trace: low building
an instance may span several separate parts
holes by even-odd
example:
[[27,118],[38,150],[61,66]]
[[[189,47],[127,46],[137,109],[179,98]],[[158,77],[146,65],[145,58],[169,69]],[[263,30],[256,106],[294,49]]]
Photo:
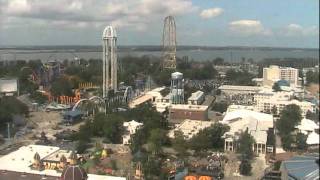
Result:
[[175,136],[175,132],[177,131],[181,131],[186,139],[190,139],[195,135],[199,133],[199,131],[209,127],[213,125],[215,123],[212,121],[203,121],[186,119],[184,121],[177,125],[176,126],[175,128],[169,131],[168,135],[170,138],[174,138]]
[[319,154],[311,154],[309,155],[305,155],[295,156],[288,160],[282,162],[281,165],[280,169],[281,173],[281,179],[284,180],[305,180],[310,179],[314,180],[319,179]]
[[181,120],[185,119],[200,120],[208,120],[208,106],[202,105],[197,105],[179,104],[173,104],[169,106],[169,118],[172,119]]
[[302,119],[300,124],[296,126],[296,127],[299,132],[304,134],[307,135],[307,139],[306,142],[308,146],[318,146],[319,144],[319,125],[314,122],[314,121],[305,118],[303,119]]
[[18,79],[14,78],[0,78],[0,96],[10,96],[19,95],[18,86]]
[[123,144],[130,144],[130,142],[131,136],[135,134],[137,130],[143,126],[143,123],[140,123],[136,121],[132,120],[133,121],[125,122],[123,124],[124,129],[125,127],[125,132],[123,136],[122,135],[123,142],[122,140]]
[[198,105],[202,104],[202,103],[205,99],[204,92],[203,92],[199,90],[193,93],[192,94],[188,99],[188,104],[194,105]]
[[[20,147],[19,149],[1,157],[0,158],[0,169],[1,173],[5,172],[5,174],[0,174],[0,180],[4,177],[9,177],[10,180],[33,179],[43,179],[41,178],[50,179],[58,179],[61,177],[62,167],[59,165],[62,163],[67,163],[64,165],[72,164],[71,161],[75,156],[71,156],[71,151],[62,150],[58,147],[51,146],[37,145],[29,145]],[[87,180],[124,180],[127,178],[121,177],[109,176],[92,174],[88,174]],[[35,168],[36,165],[40,168]],[[59,163],[57,162],[59,158]]]
[[221,94],[224,95],[228,96],[235,95],[240,95],[238,94],[245,95],[253,95],[261,90],[261,87],[257,86],[243,86],[227,85],[223,85],[218,88],[220,91],[221,89]]
[[149,91],[142,95],[136,98],[129,103],[129,106],[130,108],[134,108],[141,104],[149,102],[151,103],[156,107],[157,111],[162,113],[163,112],[167,109],[170,104],[169,102],[170,98],[170,96],[169,94],[165,95],[165,92],[166,88],[164,87],[159,87]]
[[240,105],[229,105],[226,112],[227,113],[239,110],[247,110],[254,111],[254,106],[250,106]]
[[238,110],[227,113],[221,123],[226,124],[230,126],[230,131],[224,134],[225,140],[225,146],[224,151],[235,151],[237,147],[237,142],[241,133],[247,131],[252,135],[255,140],[255,143],[252,148],[254,153],[261,154],[265,154],[267,151],[267,133],[270,128],[273,128],[273,116],[268,114],[247,110]]
[[316,105],[313,104],[313,103],[305,101],[299,101],[295,99],[291,100],[279,100],[275,98],[271,98],[271,99],[262,100],[258,103],[255,105],[255,109],[260,112],[272,113],[271,112],[272,108],[275,106],[277,110],[277,115],[279,115],[282,110],[283,110],[285,106],[289,105],[294,104],[300,107],[302,114],[300,114],[304,117],[305,117],[307,112],[309,111],[313,113],[316,113],[317,109]]

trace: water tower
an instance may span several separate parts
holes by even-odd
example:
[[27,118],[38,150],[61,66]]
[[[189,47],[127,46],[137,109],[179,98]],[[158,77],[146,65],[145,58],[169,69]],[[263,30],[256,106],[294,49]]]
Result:
[[175,72],[171,74],[171,80],[170,97],[170,102],[173,104],[184,104],[184,85],[183,74],[179,72]]

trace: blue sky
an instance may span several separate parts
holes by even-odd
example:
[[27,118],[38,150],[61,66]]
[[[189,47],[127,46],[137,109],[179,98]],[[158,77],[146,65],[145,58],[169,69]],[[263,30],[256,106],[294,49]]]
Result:
[[117,28],[119,37],[119,45],[161,45],[163,22],[164,17],[171,14],[175,17],[177,28],[177,44],[182,45],[234,46],[262,46],[285,47],[306,47],[319,48],[319,0],[0,0],[0,45],[97,45],[101,43],[101,33],[104,27],[111,24]]

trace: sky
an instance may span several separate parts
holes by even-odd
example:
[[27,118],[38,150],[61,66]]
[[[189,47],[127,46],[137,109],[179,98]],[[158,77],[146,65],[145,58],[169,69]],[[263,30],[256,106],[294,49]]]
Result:
[[0,46],[13,45],[100,45],[102,33],[105,26],[111,25],[115,27],[117,31],[119,45],[161,45],[164,18],[169,15],[174,16],[176,24],[177,45],[223,46],[255,46],[286,47],[319,48],[319,0],[0,0]]

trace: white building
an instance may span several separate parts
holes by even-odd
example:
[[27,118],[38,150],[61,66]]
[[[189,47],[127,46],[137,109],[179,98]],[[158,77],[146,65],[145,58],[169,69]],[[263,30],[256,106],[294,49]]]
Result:
[[305,101],[299,101],[295,99],[291,100],[280,100],[276,98],[271,98],[269,99],[262,100],[264,99],[262,99],[256,102],[255,106],[255,110],[259,112],[262,112],[271,113],[272,108],[275,106],[277,110],[277,114],[279,115],[282,110],[283,110],[285,106],[292,104],[294,104],[300,107],[302,116],[305,117],[307,112],[309,111],[313,113],[315,113],[317,108],[313,103]]
[[225,118],[220,123],[226,124],[230,126],[230,131],[224,134],[225,140],[225,151],[235,151],[237,147],[237,143],[236,142],[239,138],[240,133],[245,132],[248,128],[248,132],[252,135],[255,140],[255,143],[252,148],[254,153],[261,154],[265,154],[267,151],[267,132],[269,128],[273,128],[273,116],[268,114],[247,110],[241,110],[233,111],[226,114]]
[[275,65],[271,65],[271,66],[264,68],[263,69],[263,85],[266,86],[273,86],[274,82],[276,82],[280,80],[285,80],[289,82],[291,87],[292,86],[295,87],[299,86],[298,82],[299,80],[299,73],[298,69],[293,68],[289,67],[280,67]]
[[[45,176],[52,176],[57,177],[58,180],[61,176],[61,172],[51,169],[45,169],[41,171],[34,169],[31,168],[34,161],[34,156],[37,152],[42,159],[41,160],[45,159],[62,150],[59,147],[39,145],[29,145],[27,146],[23,146],[19,148],[19,149],[1,157],[0,158],[0,171],[9,171],[22,173],[42,175],[45,179]],[[92,174],[88,174],[88,180],[124,180],[127,178],[123,177],[109,176]],[[52,158],[56,158],[55,156]]]
[[175,132],[177,131],[181,131],[186,139],[190,139],[194,136],[199,133],[199,131],[209,127],[213,125],[215,123],[212,121],[207,121],[191,120],[187,119],[185,120],[179,124],[173,129],[169,131],[168,135],[170,138],[174,138],[175,136]]
[[226,113],[227,113],[239,110],[247,110],[254,111],[254,106],[237,105],[229,105],[226,111]]
[[227,85],[223,85],[218,88],[220,91],[221,89],[221,94],[229,96],[234,95],[240,95],[238,94],[245,95],[251,95],[255,94],[255,93],[260,91],[263,88],[256,86],[241,86]]
[[130,142],[131,136],[135,134],[137,130],[143,126],[143,123],[140,123],[136,121],[132,120],[133,121],[125,122],[123,124],[124,129],[125,127],[125,134],[122,136],[123,140],[123,144],[130,144]]
[[298,131],[306,135],[307,135],[307,139],[306,143],[309,145],[319,145],[319,133],[318,135],[317,130],[319,130],[319,125],[314,122],[314,121],[304,118],[305,119],[302,119],[300,124],[297,126],[296,127]]
[[149,91],[142,95],[136,98],[129,103],[129,107],[132,108],[134,108],[139,105],[147,102],[151,102],[156,108],[158,112],[164,112],[170,105],[169,101],[170,97],[170,95],[168,95],[164,97],[162,94],[163,90],[164,92],[166,88],[164,87],[159,87]]
[[200,105],[205,99],[204,92],[203,92],[199,90],[193,93],[192,94],[188,99],[188,104],[195,105]]
[[1,95],[8,96],[12,96],[16,94],[18,94],[18,81],[17,79],[13,79],[1,78],[0,81],[0,97]]
[[270,89],[268,89],[264,88],[264,89],[260,91],[254,95],[254,109],[259,112],[263,112],[270,113],[274,105],[277,109],[278,116],[285,106],[292,104],[299,106],[302,112],[302,116],[305,117],[306,113],[309,111],[315,113],[317,108],[313,103],[306,101],[299,101],[293,98],[295,94],[293,91],[284,91],[274,92]]

